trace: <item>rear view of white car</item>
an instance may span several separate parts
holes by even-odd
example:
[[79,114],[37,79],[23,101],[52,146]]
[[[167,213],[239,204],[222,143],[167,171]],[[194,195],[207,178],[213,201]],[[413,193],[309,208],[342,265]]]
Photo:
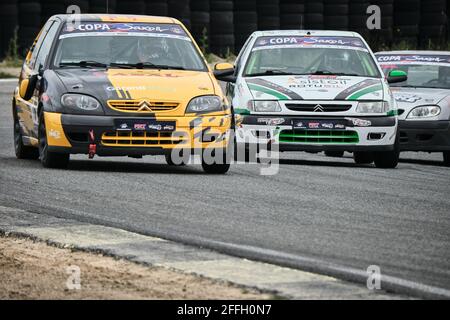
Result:
[[397,101],[399,110],[400,146],[400,151],[442,152],[444,163],[450,167],[450,52],[434,51],[393,51],[389,52],[380,52],[376,54],[377,59],[386,75],[394,69],[400,69],[408,74],[408,81],[392,84],[391,89]]
[[346,151],[353,152],[356,163],[372,163],[381,168],[393,168],[397,166],[399,154],[397,129],[398,125],[395,101],[387,83],[406,80],[406,73],[394,71],[385,77],[368,45],[360,35],[354,32],[332,31],[292,31],[286,30],[254,32],[249,38],[237,58],[234,73],[226,73],[221,79],[229,82],[228,90],[236,116],[236,141],[239,147],[252,150],[251,145],[272,144],[277,143],[280,151],[324,151],[338,154]]

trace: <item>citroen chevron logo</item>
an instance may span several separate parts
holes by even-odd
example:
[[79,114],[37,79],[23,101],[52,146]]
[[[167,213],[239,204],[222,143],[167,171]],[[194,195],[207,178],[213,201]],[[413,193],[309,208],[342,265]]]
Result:
[[315,106],[313,110],[315,112],[324,112],[324,111],[323,107],[319,104]]
[[146,101],[142,101],[139,105],[139,107],[138,111],[150,111],[150,112],[152,111],[151,108]]

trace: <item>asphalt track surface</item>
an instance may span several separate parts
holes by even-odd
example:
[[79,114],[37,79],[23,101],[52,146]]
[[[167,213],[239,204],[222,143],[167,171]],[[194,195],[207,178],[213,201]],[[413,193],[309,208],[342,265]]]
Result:
[[226,176],[205,175],[199,165],[173,168],[166,165],[163,157],[150,156],[140,160],[125,158],[97,158],[88,161],[87,156],[73,156],[68,170],[43,169],[38,161],[16,160],[13,148],[13,126],[11,114],[11,98],[15,82],[0,82],[0,205],[115,227],[213,249],[239,256],[297,267],[306,270],[335,275],[345,279],[363,281],[369,265],[379,266],[383,277],[405,282],[411,287],[428,286],[450,290],[450,169],[441,165],[442,154],[404,153],[397,170],[376,169],[371,165],[355,165],[349,153],[343,158],[329,158],[322,154],[282,153],[279,173],[272,176],[260,175],[260,164],[235,164]]

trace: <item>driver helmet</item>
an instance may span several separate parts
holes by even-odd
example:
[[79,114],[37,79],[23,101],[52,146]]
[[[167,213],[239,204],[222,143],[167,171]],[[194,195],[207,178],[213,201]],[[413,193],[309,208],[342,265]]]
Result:
[[160,59],[166,55],[166,51],[162,42],[160,39],[150,38],[144,38],[138,40],[137,49],[137,55],[141,63],[142,62],[149,62]]

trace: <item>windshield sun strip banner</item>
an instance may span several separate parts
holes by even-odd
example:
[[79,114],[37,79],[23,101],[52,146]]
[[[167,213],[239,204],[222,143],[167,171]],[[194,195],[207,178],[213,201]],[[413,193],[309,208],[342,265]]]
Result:
[[300,48],[325,48],[350,49],[364,51],[368,52],[368,50],[364,43],[359,38],[353,37],[328,37],[320,36],[316,37],[308,36],[264,36],[257,39],[252,50],[253,51],[264,49],[276,49],[297,47]]
[[450,66],[450,55],[422,55],[418,54],[396,55],[391,54],[387,55],[381,54],[377,54],[376,58],[379,64],[384,65],[435,65]]
[[171,37],[190,40],[189,36],[186,33],[183,28],[175,24],[161,24],[139,23],[107,23],[87,22],[85,23],[80,23],[74,26],[67,24],[61,32],[60,38],[79,35],[93,35],[97,36],[106,35],[134,35]]
[[281,100],[291,100],[289,99],[298,100],[303,100],[303,98],[299,95],[293,91],[269,81],[262,79],[254,78],[256,79],[247,79],[246,81],[250,89],[272,95],[277,98]]
[[104,36],[127,36],[148,37],[169,38],[173,38],[187,41],[191,41],[192,40],[188,37],[180,36],[167,34],[147,33],[136,33],[132,32],[128,33],[119,32],[119,33],[112,32],[108,33],[104,33],[100,32],[101,33],[90,32],[92,33],[83,33],[67,34],[63,34],[59,36],[60,40],[68,38],[84,37],[91,36],[99,37]]

